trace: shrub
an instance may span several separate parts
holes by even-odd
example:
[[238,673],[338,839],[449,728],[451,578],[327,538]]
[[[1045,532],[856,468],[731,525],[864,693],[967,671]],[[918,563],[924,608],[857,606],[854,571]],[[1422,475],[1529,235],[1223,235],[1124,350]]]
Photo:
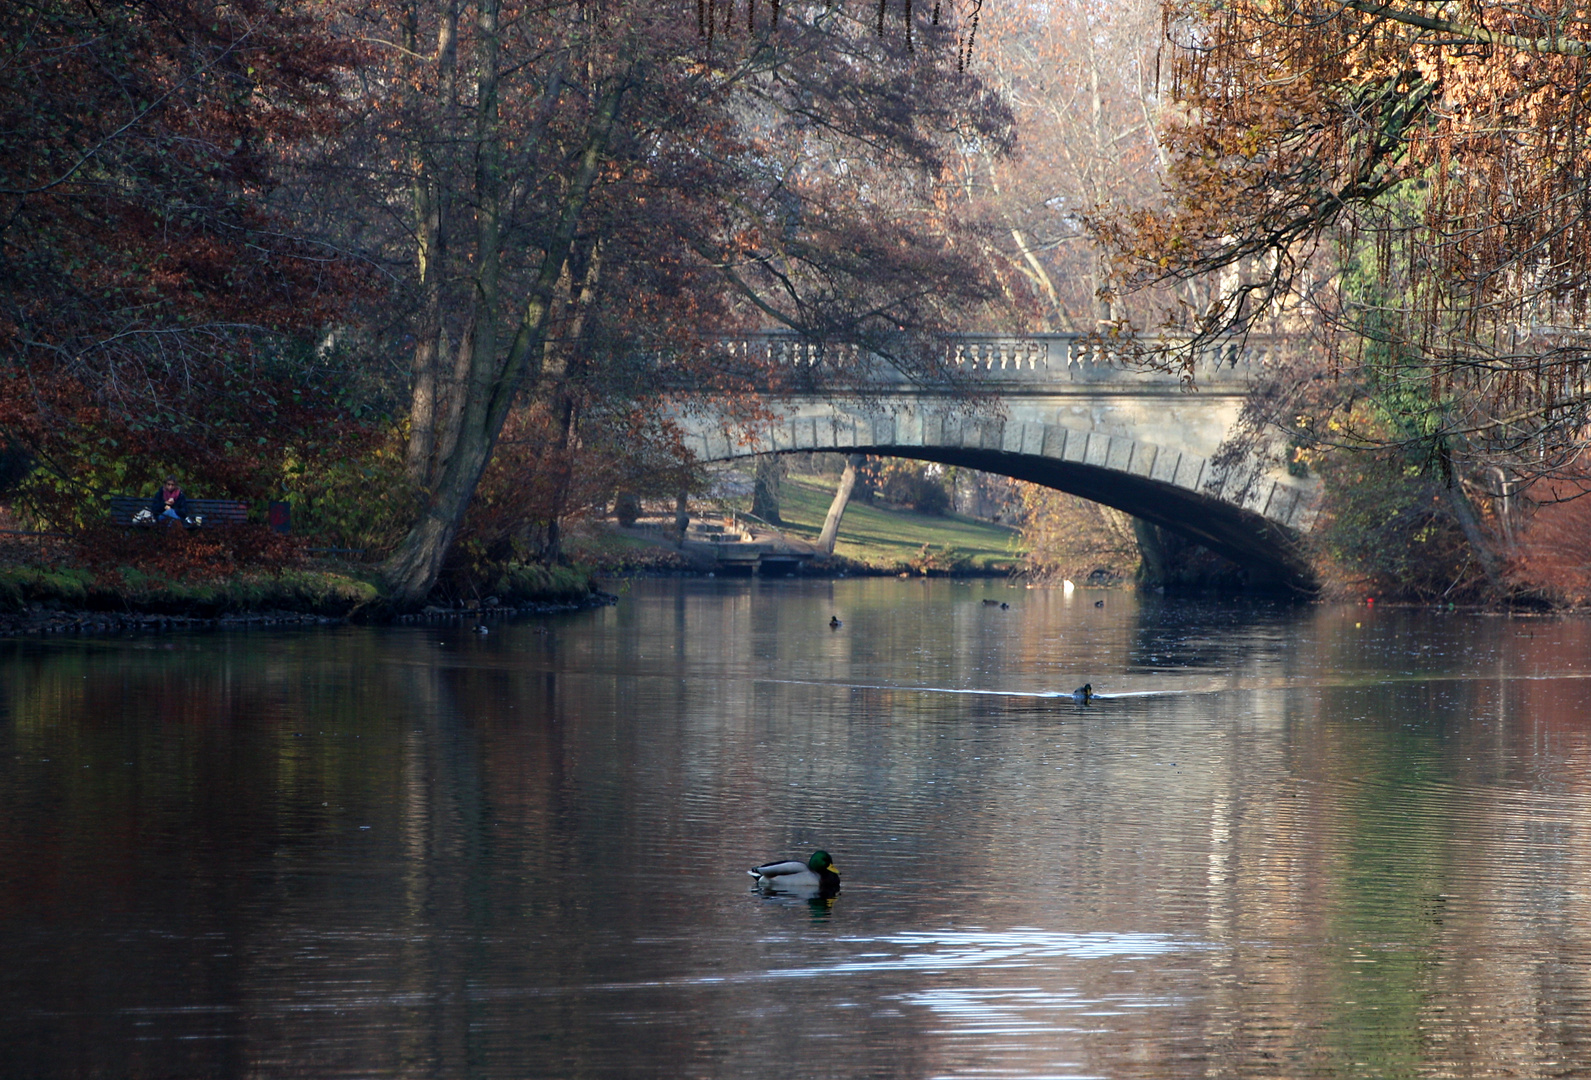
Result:
[[1366,591],[1423,600],[1481,595],[1487,584],[1439,481],[1427,475],[1419,463],[1411,462],[1399,449],[1371,451],[1338,451],[1322,456],[1315,464],[1325,483],[1322,517],[1312,536],[1323,559],[1321,576],[1329,591],[1342,593]]
[[970,555],[953,546],[945,546],[935,551],[932,545],[925,543],[916,555],[906,564],[910,570],[923,575],[957,575],[971,572],[974,567],[974,561]]
[[34,566],[0,566],[0,608],[20,610],[35,602],[45,602],[74,607],[81,606],[86,602],[94,577],[88,571],[72,569],[52,569]]
[[903,459],[869,459],[863,469],[866,474],[862,487],[864,491],[895,505],[906,506],[923,514],[942,515],[950,508],[950,496],[943,483],[937,467]]
[[584,568],[536,563],[521,563],[506,568],[494,584],[492,591],[502,603],[513,606],[533,602],[553,602],[578,600],[591,594],[594,584],[589,573]]
[[1103,505],[1039,485],[1022,484],[1019,491],[1024,513],[1021,534],[1028,574],[1038,580],[1068,579],[1083,580],[1090,571],[1104,566],[1118,579],[1132,574],[1139,564],[1139,552],[1128,516]]
[[1536,508],[1521,537],[1513,569],[1514,579],[1527,589],[1540,590],[1557,601],[1570,604],[1591,604],[1591,494],[1578,484],[1570,489],[1549,494],[1564,501],[1545,502]]

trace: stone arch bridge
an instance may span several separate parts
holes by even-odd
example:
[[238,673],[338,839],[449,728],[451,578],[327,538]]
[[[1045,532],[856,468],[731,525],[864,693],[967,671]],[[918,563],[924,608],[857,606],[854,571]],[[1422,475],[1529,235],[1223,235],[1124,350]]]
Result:
[[[1196,390],[1190,390],[1174,375],[1143,371],[1111,354],[1095,340],[1073,335],[1006,337],[964,335],[949,341],[951,381],[937,387],[912,383],[876,362],[868,393],[787,392],[769,401],[777,417],[765,425],[742,426],[709,411],[679,417],[688,447],[702,463],[770,453],[821,451],[902,457],[968,467],[1034,482],[1111,506],[1204,545],[1244,566],[1251,582],[1309,590],[1314,584],[1298,545],[1316,521],[1320,482],[1291,474],[1264,453],[1231,460],[1222,451],[1237,423],[1250,380],[1274,360],[1276,347],[1252,342],[1201,354],[1194,371]],[[769,333],[728,341],[729,352],[786,365],[816,367],[825,363],[823,348],[787,334]]]

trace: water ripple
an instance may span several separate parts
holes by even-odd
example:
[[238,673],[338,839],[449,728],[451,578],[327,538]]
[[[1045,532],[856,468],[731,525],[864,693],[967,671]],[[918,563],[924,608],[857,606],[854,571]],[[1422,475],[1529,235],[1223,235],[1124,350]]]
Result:
[[1003,931],[978,930],[913,932],[874,938],[846,938],[847,942],[865,945],[884,943],[899,946],[901,955],[859,957],[828,965],[780,970],[769,974],[787,977],[825,976],[843,973],[893,970],[944,971],[972,967],[1010,968],[1031,966],[1052,958],[1095,959],[1107,957],[1137,957],[1211,949],[1216,946],[1154,933],[1061,933],[1029,928],[1015,928]]

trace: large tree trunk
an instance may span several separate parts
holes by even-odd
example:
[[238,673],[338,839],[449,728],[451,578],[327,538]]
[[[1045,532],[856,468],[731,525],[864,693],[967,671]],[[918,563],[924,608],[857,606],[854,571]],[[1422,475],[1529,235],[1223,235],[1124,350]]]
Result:
[[[439,384],[439,399],[431,416],[433,428],[429,442],[431,457],[421,474],[422,480],[428,489],[438,481],[442,469],[453,453],[468,392],[471,371],[474,364],[475,319],[472,313],[464,326],[459,343],[454,353],[449,376]],[[436,367],[441,370],[440,361]]]
[[852,455],[848,457],[838,486],[825,519],[817,544],[825,557],[832,555],[837,539],[837,532],[856,482],[858,469],[863,459],[862,455]]
[[381,568],[393,604],[401,608],[418,606],[429,596],[490,455],[496,433],[477,428],[455,450],[444,473],[423,508],[417,522]]
[[[552,497],[540,559],[551,564],[561,560],[561,519],[567,509],[573,483],[575,455],[577,451],[576,426],[580,408],[572,386],[581,374],[582,362],[590,335],[589,313],[596,300],[602,267],[602,244],[597,242],[584,252],[585,272],[573,305],[574,311],[563,348],[547,348],[543,378],[547,385],[548,409],[559,419]],[[570,261],[576,263],[581,252],[576,251]]]
[[419,606],[430,594],[494,448],[513,400],[528,378],[533,384],[539,375],[554,295],[615,124],[628,79],[625,75],[608,84],[595,104],[584,148],[566,193],[512,341],[503,357],[499,353],[502,176],[497,94],[497,0],[482,0],[478,15],[482,43],[478,54],[476,198],[477,238],[473,337],[459,362],[469,361],[458,412],[449,411],[445,428],[437,434],[437,449],[447,446],[449,453],[437,455],[436,479],[427,492],[416,523],[381,568],[391,602],[399,608]]
[[[406,470],[412,482],[420,486],[431,480],[440,393],[440,368],[447,351],[442,285],[446,256],[444,191],[436,176],[431,147],[419,146],[413,155],[411,192],[416,268],[420,292],[415,324],[409,437],[406,452]],[[443,0],[434,60],[444,110],[449,109],[456,94],[456,49],[458,0]],[[419,55],[419,6],[411,6],[405,27],[404,46],[412,59],[425,62]],[[414,85],[423,79],[413,76],[404,80],[414,108],[420,108]]]
[[1502,567],[1491,542],[1483,530],[1454,467],[1450,452],[1445,443],[1439,447],[1438,455],[1444,490],[1450,509],[1458,523],[1490,586],[1499,595],[1504,595],[1507,589]]

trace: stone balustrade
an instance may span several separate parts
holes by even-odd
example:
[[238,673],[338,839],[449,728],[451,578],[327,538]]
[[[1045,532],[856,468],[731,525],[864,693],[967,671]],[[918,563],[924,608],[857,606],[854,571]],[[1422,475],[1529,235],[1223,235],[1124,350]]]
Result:
[[[957,334],[946,341],[941,359],[945,373],[1001,383],[1022,383],[1027,390],[1069,383],[1117,382],[1182,387],[1183,372],[1145,369],[1146,356],[1165,339],[1147,338],[1129,342],[1089,335],[1057,334],[1020,335]],[[875,354],[867,353],[853,343],[831,344],[804,338],[792,332],[773,331],[721,339],[718,347],[727,358],[853,377],[863,372],[874,383],[921,381],[921,376],[912,379]],[[1284,339],[1252,337],[1200,350],[1188,372],[1196,385],[1247,383],[1256,373],[1277,365],[1290,345]]]

